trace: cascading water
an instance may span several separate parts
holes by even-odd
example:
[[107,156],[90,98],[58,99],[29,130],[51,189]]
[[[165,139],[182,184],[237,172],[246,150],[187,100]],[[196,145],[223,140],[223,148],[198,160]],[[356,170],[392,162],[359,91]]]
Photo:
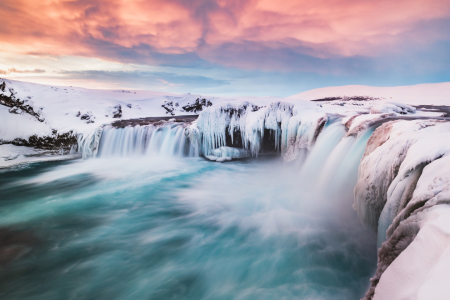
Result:
[[[96,159],[37,165],[33,169],[21,171],[11,183],[5,174],[0,174],[0,191],[5,199],[0,205],[0,227],[17,232],[29,230],[28,235],[40,241],[35,246],[23,241],[23,247],[35,255],[24,256],[20,263],[11,263],[7,273],[0,272],[0,296],[10,299],[89,298],[132,299],[358,299],[365,293],[376,263],[375,235],[362,226],[351,206],[353,201],[352,192],[356,179],[357,167],[370,132],[346,137],[345,127],[336,119],[327,123],[314,142],[316,127],[301,123],[308,147],[292,142],[298,160],[282,164],[280,159],[246,160],[223,164],[209,162],[198,157],[201,146],[182,124],[149,125],[119,128],[107,126],[85,141],[86,148]],[[283,142],[288,146],[289,134],[282,132]],[[177,159],[191,155],[194,159]],[[304,139],[297,131],[295,137]],[[14,204],[22,200],[20,208]]]
[[133,127],[129,126],[122,128],[117,128],[110,126],[104,127],[99,147],[98,157],[104,157],[119,156],[124,157],[144,155],[149,156],[176,156],[181,157],[185,156],[194,157],[199,155],[194,144],[189,141],[185,134],[185,126],[178,124],[167,124],[169,125],[157,126],[150,125],[142,126],[137,125]]

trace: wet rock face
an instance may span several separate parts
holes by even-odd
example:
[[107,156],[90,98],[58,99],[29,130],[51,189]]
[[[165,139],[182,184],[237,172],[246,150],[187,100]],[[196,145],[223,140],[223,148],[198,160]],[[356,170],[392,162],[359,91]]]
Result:
[[152,117],[133,119],[128,119],[115,121],[110,125],[116,128],[123,128],[129,126],[144,126],[152,124],[156,126],[162,123],[171,121],[177,123],[184,123],[187,125],[195,121],[199,117],[196,115],[181,115],[174,117]]
[[234,129],[233,134],[233,138],[231,135],[229,131],[229,126],[227,126],[225,132],[226,141],[226,145],[227,147],[240,148],[244,148],[244,146],[242,140],[242,135],[239,129]]
[[[261,146],[260,153],[263,154],[269,154],[278,153],[281,148],[281,138],[279,141],[278,145],[276,145],[276,131],[269,129],[264,129],[264,136],[261,142]],[[229,131],[229,127],[227,126],[225,133],[226,142],[225,147],[231,147],[240,149],[244,149],[244,145],[242,139],[242,135],[241,131],[235,128],[233,132],[233,139],[231,136]]]
[[42,115],[42,109],[37,110],[27,103],[31,100],[29,99],[22,99],[16,98],[17,93],[15,92],[13,88],[8,88],[4,80],[0,85],[0,104],[11,108],[9,110],[10,113],[19,114],[26,113],[31,115],[35,117],[39,121],[44,123],[45,119]]

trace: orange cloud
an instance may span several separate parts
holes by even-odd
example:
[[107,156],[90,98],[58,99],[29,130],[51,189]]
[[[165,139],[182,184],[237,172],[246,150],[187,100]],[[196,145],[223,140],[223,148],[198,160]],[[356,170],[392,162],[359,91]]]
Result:
[[[274,1],[270,0],[108,0],[3,0],[0,6],[0,18],[2,22],[0,29],[0,51],[23,54],[72,55],[95,57],[118,61],[138,61],[153,64],[179,63],[199,59],[227,65],[245,64],[242,58],[234,60],[232,56],[242,52],[249,53],[265,50],[288,49],[292,52],[324,59],[335,57],[372,56],[391,51],[406,43],[424,44],[449,38],[447,30],[421,30],[421,23],[450,18],[450,0],[379,0],[369,1],[347,0],[327,0],[323,1],[295,0]],[[232,53],[219,52],[232,47]],[[252,61],[248,67],[255,66]]]

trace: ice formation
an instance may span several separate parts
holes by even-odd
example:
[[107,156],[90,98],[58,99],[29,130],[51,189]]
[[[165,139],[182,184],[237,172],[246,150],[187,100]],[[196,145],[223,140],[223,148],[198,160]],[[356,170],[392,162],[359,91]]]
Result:
[[196,138],[201,145],[201,151],[204,156],[211,156],[214,150],[225,146],[236,146],[249,151],[252,156],[257,156],[264,151],[264,146],[271,146],[273,150],[284,155],[286,160],[295,159],[300,149],[310,149],[327,120],[326,112],[318,111],[317,107],[310,103],[293,104],[281,102],[274,102],[262,107],[246,102],[238,103],[223,103],[210,107],[203,111],[195,124],[191,126],[189,135]]
[[211,154],[212,155],[204,156],[208,159],[212,161],[222,162],[226,161],[230,161],[234,159],[238,159],[243,158],[250,157],[250,155],[249,151],[242,149],[230,147],[223,146],[221,147],[213,150]]
[[[431,270],[438,266],[432,262],[422,261],[422,253],[429,253],[432,242],[428,245],[422,240],[431,238],[430,234],[421,234],[422,230],[427,231],[431,229],[443,232],[450,229],[435,220],[436,211],[440,211],[442,204],[448,204],[450,200],[449,194],[450,184],[449,160],[450,146],[448,142],[450,135],[450,123],[436,120],[416,120],[412,121],[393,121],[384,124],[377,129],[369,140],[364,156],[359,167],[359,176],[355,191],[355,209],[362,220],[378,229],[379,260],[376,274],[372,281],[372,285],[365,299],[385,299],[389,293],[389,299],[406,299],[420,294],[420,290],[424,284],[421,272],[425,269]],[[445,255],[445,248],[434,249],[434,254]],[[398,287],[394,293],[393,285],[407,286],[406,290]],[[418,261],[416,264],[405,266],[412,261]],[[407,272],[414,268],[415,272]],[[417,236],[421,237],[418,241]]]

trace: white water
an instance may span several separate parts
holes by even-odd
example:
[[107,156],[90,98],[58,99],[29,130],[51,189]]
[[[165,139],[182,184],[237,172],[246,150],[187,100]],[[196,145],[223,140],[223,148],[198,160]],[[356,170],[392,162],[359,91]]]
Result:
[[171,125],[157,126],[152,125],[118,128],[109,126],[104,128],[99,147],[98,157],[107,157],[118,156],[122,157],[139,156],[157,156],[180,157],[187,156],[191,157],[198,156],[198,152],[186,136],[184,126],[177,124],[169,124]]

